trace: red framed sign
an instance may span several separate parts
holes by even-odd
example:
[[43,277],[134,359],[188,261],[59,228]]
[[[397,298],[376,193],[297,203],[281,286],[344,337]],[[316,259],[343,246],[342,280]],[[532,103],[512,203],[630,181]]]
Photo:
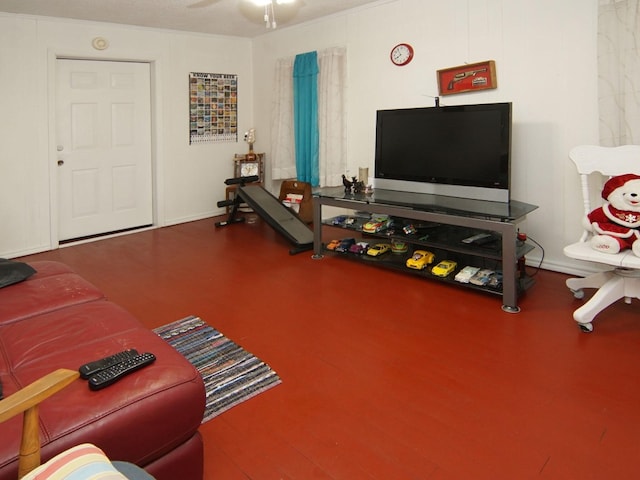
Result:
[[497,88],[497,83],[495,61],[491,60],[477,63],[458,66],[445,69],[437,70],[438,87],[440,96],[480,90]]

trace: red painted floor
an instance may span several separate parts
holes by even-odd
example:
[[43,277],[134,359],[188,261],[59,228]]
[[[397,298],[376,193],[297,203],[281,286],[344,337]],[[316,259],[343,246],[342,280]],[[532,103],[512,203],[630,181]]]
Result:
[[310,252],[289,256],[289,244],[261,221],[216,229],[210,219],[66,248],[25,258],[59,260],[68,264],[152,328],[192,314],[197,315],[272,366],[284,383],[238,406],[203,425],[206,479],[431,479],[636,479],[640,470],[640,305],[619,303],[597,316],[593,334],[581,333],[571,316],[579,304],[564,286],[565,275],[540,270],[536,285],[520,299],[521,314],[507,314],[500,309],[500,297],[458,288],[331,257],[313,261]]

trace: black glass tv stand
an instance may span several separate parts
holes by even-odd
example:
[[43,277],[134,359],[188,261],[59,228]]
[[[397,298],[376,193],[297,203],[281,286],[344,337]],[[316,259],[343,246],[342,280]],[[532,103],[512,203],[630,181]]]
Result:
[[[390,261],[383,261],[369,256],[345,253],[346,257],[416,274],[425,277],[442,280],[427,271],[417,272],[405,267],[404,262],[413,249],[422,248],[460,259],[458,270],[467,262],[485,264],[490,261],[502,271],[502,283],[498,289],[489,289],[468,284],[459,284],[473,288],[478,288],[502,296],[502,310],[512,313],[520,311],[517,302],[519,295],[533,284],[533,280],[518,268],[519,259],[522,268],[524,255],[534,248],[517,239],[517,224],[538,207],[514,200],[506,203],[465,199],[432,194],[410,193],[379,189],[371,193],[349,193],[342,187],[317,188],[314,192],[314,224],[313,257],[318,259],[328,252],[323,243],[323,225],[340,226],[351,231],[343,236],[358,236],[373,243],[395,240],[409,244],[406,255],[387,256]],[[369,220],[372,214],[388,216],[394,220],[393,233],[387,230],[371,233],[362,233],[363,225]],[[332,206],[356,212],[347,221],[338,222],[334,219],[323,219],[322,206]],[[461,241],[475,234],[487,232],[494,237],[494,245],[469,243]],[[453,274],[443,281],[454,283]]]

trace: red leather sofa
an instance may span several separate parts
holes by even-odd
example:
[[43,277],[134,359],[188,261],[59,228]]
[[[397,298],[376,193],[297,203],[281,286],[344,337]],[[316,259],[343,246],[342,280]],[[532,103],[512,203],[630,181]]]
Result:
[[[76,369],[83,364],[131,348],[155,354],[157,359],[154,363],[101,390],[90,391],[86,381],[79,379],[43,403],[40,408],[42,462],[69,448],[87,441],[103,449],[110,459],[132,462],[144,468],[158,480],[181,479],[194,480],[203,478],[203,444],[198,430],[204,414],[205,391],[201,376],[185,358],[121,307],[107,300],[97,288],[59,262],[34,262],[30,264],[38,272],[26,280],[0,289],[0,379],[5,397],[57,368]],[[17,479],[17,459],[22,421],[19,416],[0,424],[0,480]]]

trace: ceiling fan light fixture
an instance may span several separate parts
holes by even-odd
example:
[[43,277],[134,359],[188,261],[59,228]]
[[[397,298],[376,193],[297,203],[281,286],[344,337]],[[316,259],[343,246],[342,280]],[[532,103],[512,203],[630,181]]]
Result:
[[260,7],[264,7],[264,20],[266,28],[271,28],[275,29],[277,26],[275,15],[275,11],[274,6],[276,4],[280,5],[289,4],[295,3],[296,0],[251,0],[255,5]]

